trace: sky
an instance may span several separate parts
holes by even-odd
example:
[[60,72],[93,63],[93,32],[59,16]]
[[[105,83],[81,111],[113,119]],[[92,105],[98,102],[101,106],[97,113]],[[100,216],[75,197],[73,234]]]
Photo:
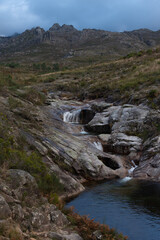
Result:
[[0,35],[9,36],[15,33],[20,33],[28,29],[39,26],[47,30],[55,23],[72,25],[79,30],[86,28],[93,28],[111,31],[128,31],[143,28],[147,28],[153,30],[160,30],[160,0],[0,0]]

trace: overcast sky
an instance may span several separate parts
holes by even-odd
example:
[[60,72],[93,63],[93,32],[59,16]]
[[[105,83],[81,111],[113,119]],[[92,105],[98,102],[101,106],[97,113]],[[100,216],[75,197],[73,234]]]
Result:
[[119,31],[132,30],[142,28],[148,28],[152,30],[160,30],[160,0],[0,0],[0,35],[10,35],[16,32],[22,32],[33,27],[40,26],[46,30],[51,27],[54,23],[58,22],[60,24],[73,24],[77,29],[90,28],[94,28],[112,31]]

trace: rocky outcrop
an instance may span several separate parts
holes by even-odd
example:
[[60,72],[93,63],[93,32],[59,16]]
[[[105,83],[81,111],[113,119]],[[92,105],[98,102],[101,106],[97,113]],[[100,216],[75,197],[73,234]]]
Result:
[[159,135],[154,138],[151,138],[147,140],[144,144],[144,148],[142,156],[140,160],[139,166],[134,172],[134,177],[156,180],[160,181],[160,137]]
[[1,194],[0,196],[0,220],[3,220],[8,218],[11,217],[11,211],[9,206],[5,200],[5,199]]
[[106,146],[104,143],[105,151],[108,152],[114,152],[120,154],[126,155],[131,153],[132,152],[138,152],[142,151],[142,139],[136,136],[127,136],[126,134],[122,133],[113,133],[108,140]]
[[85,127],[88,131],[94,132],[98,134],[105,134],[103,133],[109,134],[111,133],[111,129],[109,123],[109,114],[108,112],[104,112],[102,113],[97,113],[95,116]]
[[[2,96],[0,103],[5,109],[9,117],[17,123],[19,127],[14,126],[13,130],[17,136],[21,136],[26,140],[25,150],[29,156],[31,149],[37,150],[42,157],[43,162],[47,167],[47,173],[53,173],[58,177],[60,182],[64,187],[64,191],[60,196],[61,199],[73,197],[86,189],[82,184],[87,181],[95,181],[114,178],[122,178],[128,175],[128,170],[136,163],[137,167],[133,173],[133,177],[160,181],[160,140],[159,131],[160,113],[142,105],[138,106],[128,105],[117,106],[103,102],[89,102],[85,105],[81,102],[60,100],[51,95],[45,106],[34,106],[28,101],[24,101],[20,109],[19,106],[8,113],[8,101]],[[10,234],[8,232],[16,229],[17,236],[21,236],[20,239],[31,239],[31,237],[40,240],[45,239],[49,240],[54,238],[61,239],[66,239],[81,240],[81,237],[70,228],[68,219],[52,202],[48,202],[47,198],[41,195],[35,178],[25,171],[18,169],[7,169],[0,177],[0,229],[2,223],[6,228],[3,233]],[[80,114],[76,123],[64,121],[63,115],[67,112]],[[21,112],[28,112],[27,116]],[[90,132],[85,132],[83,127]],[[9,238],[8,235],[2,234]]]
[[[160,179],[159,164],[160,149],[159,148],[159,136],[155,137],[159,131],[160,113],[143,106],[137,106],[129,105],[105,107],[105,103],[101,103],[104,108],[97,108],[98,113],[96,113],[95,117],[86,125],[86,129],[99,134],[99,138],[102,143],[104,151],[120,155],[124,158],[126,162],[130,162],[132,165],[132,161],[139,165],[134,172],[134,177],[141,178],[158,180]],[[100,107],[101,105],[99,102],[98,104]],[[144,140],[148,137],[147,141]]]
[[42,197],[38,189],[35,179],[27,172],[20,170],[16,169],[12,169],[7,172],[6,176],[0,178],[0,220],[1,236],[4,236],[4,239],[10,239],[11,236],[14,236],[14,239],[30,239],[33,237],[40,240],[44,239],[51,240],[55,237],[57,239],[68,239],[79,240],[82,238],[76,233],[70,229],[70,224],[65,215],[53,204],[49,204],[47,198]]
[[[74,132],[75,127],[77,130],[77,125],[73,125],[69,123],[65,123],[61,120],[62,121],[53,121],[53,118],[57,111],[57,105],[58,101],[57,101],[54,108],[54,102],[51,107],[44,108],[45,118],[43,121],[47,121],[48,126],[45,130],[45,138],[41,143],[50,150],[49,151],[53,156],[58,155],[61,159],[68,167],[73,169],[76,174],[81,176],[85,179],[91,178],[99,180],[105,178],[117,176],[120,174],[120,171],[115,171],[106,165],[108,164],[100,160],[100,158],[109,159],[114,162],[117,162],[118,166],[116,169],[121,168],[122,172],[124,171],[123,167],[123,163],[113,155],[105,153],[101,151],[96,148],[90,143],[89,138],[86,142],[86,138],[80,138],[79,136],[75,136]],[[59,107],[63,113],[64,105],[59,102]],[[38,133],[35,138],[39,138]]]

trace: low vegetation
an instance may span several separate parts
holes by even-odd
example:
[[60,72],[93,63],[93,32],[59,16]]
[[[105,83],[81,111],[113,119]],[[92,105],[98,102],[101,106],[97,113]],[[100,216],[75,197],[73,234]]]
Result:
[[55,73],[45,74],[40,76],[40,81],[50,82],[51,87],[59,91],[68,92],[72,93],[72,96],[81,99],[93,99],[102,97],[109,101],[117,101],[128,102],[136,104],[144,102],[155,108],[160,103],[159,96],[160,92],[159,88],[160,84],[160,48],[151,50],[143,51],[136,53],[132,53],[121,59],[97,64],[93,64],[89,66],[72,69]]
[[36,180],[40,190],[43,194],[49,195],[55,193],[59,194],[63,192],[63,186],[59,181],[58,177],[53,173],[50,173],[46,166],[43,162],[41,157],[37,152],[32,150],[29,155],[24,149],[25,149],[24,138],[23,141],[23,145],[17,145],[17,144],[14,138],[11,133],[11,129],[9,127],[8,121],[6,117],[2,114],[1,113],[0,124],[0,165],[1,167],[5,166],[9,169],[11,168],[20,169],[24,170],[28,172],[33,176],[34,176]]
[[[25,66],[15,62],[8,62],[0,65],[0,93],[7,98],[9,110],[13,113],[15,109],[24,108],[23,103],[28,102],[32,103],[33,107],[44,105],[46,101],[46,96],[49,91],[58,92],[63,97],[75,98],[80,100],[89,99],[103,98],[111,102],[120,103],[118,102],[136,104],[143,103],[148,104],[151,108],[159,109],[160,105],[160,48],[150,50],[142,51],[135,53],[131,53],[126,56],[119,59],[106,62],[106,60],[101,58],[101,63],[96,58],[96,63],[90,58],[75,58],[78,67],[72,66],[64,63],[32,63]],[[7,118],[3,111],[0,115],[0,167],[8,169],[15,168],[25,170],[35,177],[37,183],[42,194],[48,197],[49,201],[59,206],[60,202],[58,196],[64,192],[64,186],[60,183],[59,179],[54,173],[50,172],[39,153],[34,149],[30,149],[24,139],[20,141],[14,135],[12,121]],[[114,230],[103,224],[98,223],[85,216],[80,216],[72,210],[64,210],[65,213],[77,232],[82,236],[84,240],[92,240],[96,239],[96,234],[100,234],[103,240],[122,240],[127,238],[118,233]],[[145,141],[152,133],[156,132],[160,133],[160,124],[156,121],[151,124],[152,131],[144,130],[139,136]],[[62,161],[55,159],[55,163],[68,172],[72,170]],[[10,239],[18,239],[17,233],[13,230],[9,234]],[[27,108],[28,113],[20,111],[25,115],[29,120],[25,122],[26,128],[29,121],[31,122],[27,114],[29,113]],[[2,227],[0,227],[0,233],[6,230]]]
[[[107,240],[127,240],[128,238],[123,236],[122,234],[116,233],[118,232],[114,229],[110,229],[107,225],[98,223],[99,222],[94,221],[94,219],[91,219],[87,216],[81,216],[75,212],[73,208],[69,208],[71,209],[65,209],[63,210],[66,215],[67,213],[67,216],[69,220],[74,227],[77,232],[81,235],[84,240],[95,240],[100,239]],[[99,238],[98,237],[99,235]]]

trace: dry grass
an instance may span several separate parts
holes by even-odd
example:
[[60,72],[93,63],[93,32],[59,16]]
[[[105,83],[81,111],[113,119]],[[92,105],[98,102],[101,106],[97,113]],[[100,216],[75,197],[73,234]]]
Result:
[[97,234],[101,235],[101,239],[106,240],[125,240],[129,239],[127,237],[122,235],[122,234],[117,233],[117,232],[115,229],[111,228],[105,224],[101,224],[98,222],[94,221],[94,219],[91,219],[87,216],[81,216],[74,211],[74,208],[69,208],[71,209],[65,209],[63,210],[66,215],[67,213],[67,216],[69,220],[74,227],[77,232],[81,235],[84,240],[96,240],[97,238],[95,233],[99,233]]

